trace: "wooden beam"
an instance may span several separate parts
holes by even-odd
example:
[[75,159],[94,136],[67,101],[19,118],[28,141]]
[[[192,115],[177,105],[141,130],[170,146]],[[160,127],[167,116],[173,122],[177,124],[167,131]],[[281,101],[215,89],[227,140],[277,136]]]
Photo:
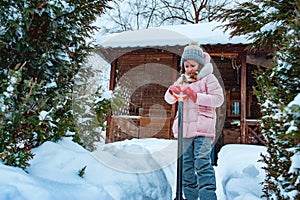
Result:
[[230,52],[231,53],[225,52],[220,52],[222,53],[218,52],[213,52],[208,54],[212,57],[215,56],[213,57],[217,57],[230,58],[228,59],[232,58],[236,59],[238,57],[238,53]]
[[247,142],[246,139],[246,109],[246,86],[247,82],[246,77],[247,77],[246,70],[246,54],[245,52],[240,54],[241,62],[241,143],[245,144]]
[[208,52],[222,52],[226,51],[229,52],[242,53],[246,51],[247,44],[214,44],[212,45],[200,45]]

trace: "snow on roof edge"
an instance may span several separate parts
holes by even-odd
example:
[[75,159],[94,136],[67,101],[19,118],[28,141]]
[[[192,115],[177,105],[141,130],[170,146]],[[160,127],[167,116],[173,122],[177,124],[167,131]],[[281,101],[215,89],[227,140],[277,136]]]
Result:
[[116,33],[104,36],[96,36],[96,46],[104,48],[115,48],[138,47],[167,46],[181,46],[189,44],[192,41],[197,41],[200,45],[213,44],[248,44],[252,42],[245,37],[247,36],[238,36],[231,38],[229,32],[225,32],[219,28],[216,27],[223,24],[216,22],[208,22],[206,23],[196,24],[156,27],[145,29],[130,31],[125,31],[120,33]]

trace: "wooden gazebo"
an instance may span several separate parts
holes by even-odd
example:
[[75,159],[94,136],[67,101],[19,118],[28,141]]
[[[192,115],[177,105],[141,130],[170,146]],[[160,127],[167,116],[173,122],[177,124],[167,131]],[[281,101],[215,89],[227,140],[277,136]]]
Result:
[[198,41],[203,49],[210,54],[215,68],[214,72],[224,89],[227,101],[217,110],[218,118],[217,132],[220,146],[230,143],[254,143],[263,144],[258,131],[260,112],[256,97],[253,93],[253,88],[256,84],[253,73],[260,67],[268,67],[272,64],[268,57],[269,51],[260,51],[252,52],[246,49],[250,42],[243,37],[229,39],[229,35],[214,27],[218,26],[215,22],[195,25],[184,25],[125,32],[113,35],[100,42],[94,51],[105,59],[111,65],[110,84],[110,89],[115,90],[119,85],[124,89],[122,93],[126,103],[126,107],[112,113],[109,118],[106,138],[106,142],[112,142],[125,139],[154,137],[172,139],[171,125],[177,109],[176,105],[169,105],[163,100],[163,96],[168,86],[176,80],[178,76],[180,56],[184,47],[192,41]]

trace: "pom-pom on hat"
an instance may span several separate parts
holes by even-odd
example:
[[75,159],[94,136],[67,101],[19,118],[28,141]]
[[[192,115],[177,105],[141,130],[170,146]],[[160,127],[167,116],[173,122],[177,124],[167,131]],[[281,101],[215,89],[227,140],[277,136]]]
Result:
[[183,67],[184,61],[187,60],[194,60],[196,61],[203,66],[205,65],[204,56],[203,50],[202,50],[197,42],[193,42],[184,48],[184,49],[183,53],[181,57],[180,66]]

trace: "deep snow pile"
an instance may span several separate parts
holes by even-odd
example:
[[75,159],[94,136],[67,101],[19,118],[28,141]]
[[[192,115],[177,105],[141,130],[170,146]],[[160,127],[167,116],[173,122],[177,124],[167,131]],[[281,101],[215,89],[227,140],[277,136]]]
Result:
[[[0,199],[3,200],[50,200],[71,199],[76,200],[87,199],[91,200],[95,199],[134,200],[144,199],[163,200],[173,199],[175,195],[176,177],[176,155],[169,154],[176,154],[176,141],[150,138],[148,139],[136,139],[113,143],[100,146],[97,152],[88,152],[69,138],[65,138],[57,143],[47,142],[33,151],[36,156],[30,162],[31,166],[27,169],[27,173],[20,169],[0,164]],[[218,166],[216,168],[217,183],[218,185],[217,194],[220,200],[231,199],[229,200],[237,199],[250,200],[260,199],[262,186],[260,183],[264,178],[264,171],[261,169],[262,163],[256,161],[260,159],[260,153],[265,153],[266,148],[261,146],[247,145],[235,145],[225,145],[219,154]],[[166,154],[166,151],[153,157],[155,151],[160,150],[166,146],[171,146],[174,150]],[[140,159],[129,159],[127,152],[140,155]],[[86,166],[82,178],[77,174]],[[169,159],[169,164],[162,162]],[[113,166],[107,160],[113,161]],[[139,169],[145,172],[138,173]],[[158,166],[164,164],[162,168]]]

